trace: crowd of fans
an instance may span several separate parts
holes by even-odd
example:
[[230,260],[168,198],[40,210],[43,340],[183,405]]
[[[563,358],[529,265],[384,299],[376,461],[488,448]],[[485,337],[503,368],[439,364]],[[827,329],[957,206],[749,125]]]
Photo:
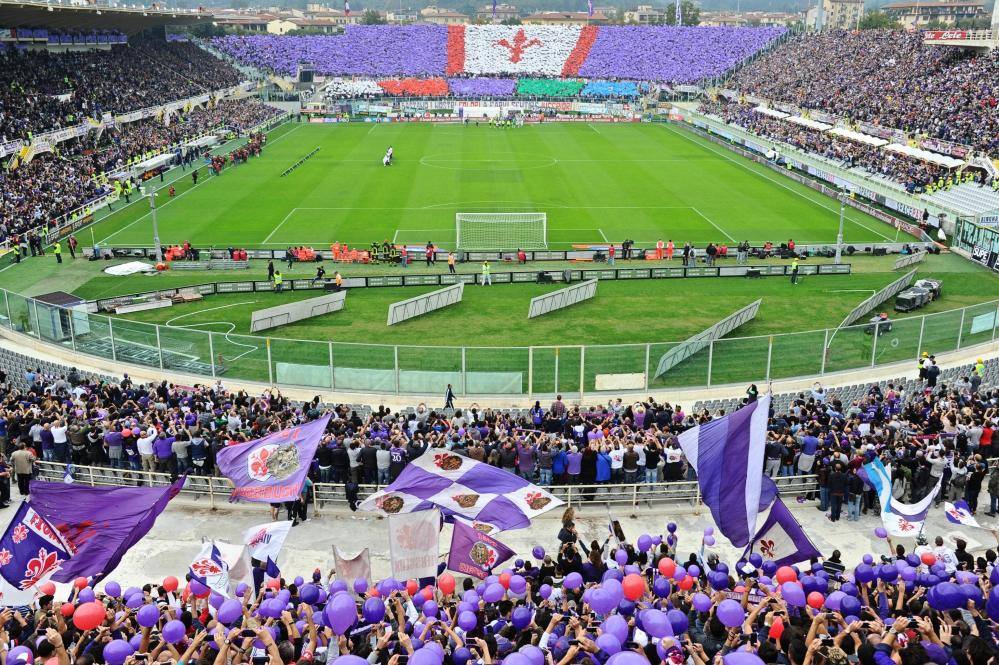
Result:
[[755,105],[727,101],[721,98],[716,101],[706,101],[701,104],[701,111],[720,117],[727,123],[736,124],[755,134],[778,141],[841,163],[848,168],[859,167],[902,184],[911,192],[923,191],[928,185],[948,176],[948,171],[942,167],[897,153],[888,152],[880,148],[854,141],[755,111]]
[[110,50],[74,51],[56,54],[45,51],[18,51],[0,52],[0,142],[27,138],[31,135],[78,124],[88,117],[99,119],[104,113],[121,114],[237,85],[241,78],[234,68],[189,42],[166,42],[151,40],[132,40],[127,46],[114,46]]
[[999,151],[999,52],[981,53],[964,49],[926,46],[920,33],[882,30],[862,30],[857,32],[833,31],[803,35],[789,40],[741,69],[730,84],[743,93],[786,102],[805,108],[818,109],[843,117],[971,146],[995,158]]
[[172,119],[169,125],[154,117],[105,129],[98,138],[93,134],[56,145],[55,152],[40,155],[13,170],[0,170],[0,241],[46,224],[50,225],[63,216],[113,190],[107,175],[125,171],[132,162],[170,146],[175,146],[210,131],[226,128],[242,131],[256,126],[281,113],[276,108],[245,100],[222,100],[211,106],[197,107]]
[[[995,623],[999,618],[999,569],[994,548],[975,556],[964,539],[893,546],[890,556],[845,562],[839,551],[783,568],[754,551],[738,561],[720,561],[711,531],[688,533],[670,522],[661,534],[643,534],[632,541],[582,540],[569,508],[557,536],[538,537],[530,559],[499,564],[485,580],[456,579],[439,567],[436,580],[344,580],[317,569],[300,577],[269,578],[261,561],[229,600],[194,580],[168,579],[129,589],[107,579],[98,593],[86,582],[74,586],[68,601],[43,594],[29,611],[5,611],[0,619],[8,662],[54,661],[60,665],[139,665],[146,662],[282,665],[315,661],[354,665],[572,664],[811,665],[987,665],[997,658]],[[446,413],[423,408],[402,417],[380,408],[367,419],[337,407],[314,465],[313,477],[388,481],[428,447],[445,447],[542,482],[593,482],[685,476],[683,457],[675,445],[676,433],[714,414],[687,414],[680,406],[652,401],[573,407],[558,399],[546,409],[537,405],[523,418],[474,408]],[[273,390],[256,397],[215,386],[184,388],[169,385],[97,384],[77,374],[50,378],[28,371],[25,391],[11,389],[4,376],[0,436],[15,459],[0,462],[0,472],[30,478],[31,447],[45,458],[199,473],[211,472],[213,449],[318,417],[325,407],[317,401],[297,406]],[[947,498],[964,496],[975,511],[979,494],[987,487],[994,514],[999,493],[999,470],[986,475],[999,413],[999,392],[971,378],[906,395],[889,386],[873,386],[866,398],[842,405],[833,392],[817,386],[770,419],[766,468],[771,473],[818,473],[823,504],[846,497],[851,516],[875,505],[854,472],[861,462],[879,456],[896,470],[896,496],[917,500],[942,474]],[[562,470],[554,465],[567,448],[570,456]]]

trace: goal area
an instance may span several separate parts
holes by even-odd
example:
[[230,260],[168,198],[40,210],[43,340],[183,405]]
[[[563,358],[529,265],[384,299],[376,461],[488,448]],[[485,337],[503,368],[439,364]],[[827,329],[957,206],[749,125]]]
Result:
[[547,249],[547,220],[546,213],[468,213],[457,212],[456,217],[456,230],[457,246],[459,250],[484,250]]

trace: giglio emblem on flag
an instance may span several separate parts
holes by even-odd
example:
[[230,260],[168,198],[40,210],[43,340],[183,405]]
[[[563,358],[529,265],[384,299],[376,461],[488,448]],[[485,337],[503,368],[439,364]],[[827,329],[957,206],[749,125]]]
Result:
[[199,582],[215,592],[226,597],[230,596],[229,581],[229,566],[214,543],[210,541],[204,544],[202,550],[191,563],[189,570],[191,578]]
[[866,464],[858,470],[858,474],[878,495],[881,506],[881,515],[884,526],[890,535],[902,537],[917,537],[922,530],[926,518],[935,498],[942,486],[942,477],[926,497],[914,504],[906,504],[895,500],[892,496],[892,475],[890,466],[886,467],[879,459],[875,458],[872,462]]
[[772,561],[778,566],[793,565],[821,555],[795,518],[781,500],[777,498],[772,505],[767,518],[742,556],[747,559],[751,553],[759,554],[764,561]]
[[486,532],[529,527],[532,518],[564,503],[542,488],[518,476],[487,464],[440,449],[431,449],[406,466],[393,483],[365,499],[359,506],[361,510],[382,512],[392,514],[423,511],[438,507],[447,518],[456,515],[479,522],[478,528]]
[[554,26],[450,25],[448,29],[447,74],[464,72],[479,74],[546,74],[554,76],[576,76],[597,38],[597,26]]
[[959,500],[953,503],[945,502],[945,513],[947,520],[953,523],[976,528],[986,528],[977,522],[967,502],[963,500]]
[[50,579],[72,556],[73,548],[54,527],[26,502],[22,503],[0,541],[0,576],[16,590],[30,592],[29,602],[41,584]]
[[763,397],[723,417],[692,428],[679,435],[679,443],[688,461],[695,469],[703,499],[720,531],[737,547],[746,547],[755,531],[758,513],[772,503],[778,494],[773,480],[763,474],[770,394]]

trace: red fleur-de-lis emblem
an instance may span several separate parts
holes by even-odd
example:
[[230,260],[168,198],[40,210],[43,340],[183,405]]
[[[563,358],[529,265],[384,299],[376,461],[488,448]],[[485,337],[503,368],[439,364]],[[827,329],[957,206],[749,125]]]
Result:
[[524,29],[520,28],[515,35],[512,45],[508,40],[504,39],[499,40],[493,45],[502,46],[510,52],[510,63],[517,63],[521,61],[524,51],[533,46],[542,46],[542,42],[536,38],[527,39]]
[[762,555],[768,558],[773,559],[776,554],[776,543],[772,540],[760,540],[760,550]]
[[24,574],[24,578],[20,583],[21,590],[28,589],[37,584],[47,576],[58,570],[60,565],[57,551],[49,552],[44,548],[40,548],[38,552],[38,556],[29,560]]
[[22,524],[18,524],[14,529],[12,535],[13,542],[16,544],[20,544],[22,542],[27,538],[28,534],[28,529]]
[[191,570],[199,576],[204,577],[212,576],[221,574],[222,571],[220,566],[215,561],[208,559],[198,559],[191,564]]
[[898,527],[900,531],[907,532],[915,529],[914,525],[908,521],[903,519],[899,523]]
[[0,552],[0,566],[5,566],[10,563],[13,558],[13,556],[10,551],[6,549],[2,549]]
[[271,475],[268,466],[268,460],[272,451],[270,447],[264,447],[250,454],[248,461],[248,471],[251,478],[260,481],[266,480]]

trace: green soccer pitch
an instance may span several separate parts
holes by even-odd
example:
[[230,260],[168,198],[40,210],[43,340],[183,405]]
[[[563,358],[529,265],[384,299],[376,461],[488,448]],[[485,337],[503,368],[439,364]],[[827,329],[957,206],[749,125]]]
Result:
[[[191,242],[197,246],[283,248],[292,245],[328,246],[333,240],[365,249],[372,241],[455,246],[455,212],[546,212],[548,247],[561,250],[575,244],[632,241],[650,247],[659,239],[694,243],[783,242],[792,237],[797,244],[834,242],[838,225],[839,203],[683,130],[667,125],[640,124],[554,123],[502,129],[485,125],[352,123],[330,125],[290,124],[273,131],[262,156],[212,178],[204,174],[195,188],[187,178],[178,181],[176,197],[158,196],[158,225],[163,243]],[[152,235],[148,206],[135,204],[99,222],[92,232],[102,246],[151,245]],[[896,230],[857,211],[848,208],[844,239],[853,243],[896,240]],[[285,177],[280,174],[318,146],[322,150]],[[380,161],[388,145],[394,147],[395,163],[387,168]]]

